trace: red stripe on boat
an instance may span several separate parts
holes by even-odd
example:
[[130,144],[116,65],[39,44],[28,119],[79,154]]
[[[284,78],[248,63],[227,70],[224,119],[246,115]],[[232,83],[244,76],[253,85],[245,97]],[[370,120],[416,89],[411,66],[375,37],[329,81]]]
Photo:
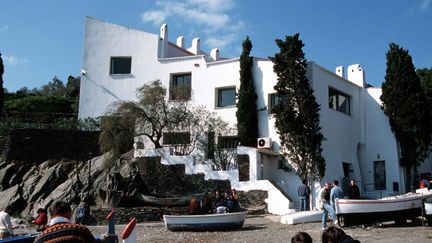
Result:
[[121,239],[123,239],[123,240],[128,238],[134,229],[136,225],[136,220],[134,217],[128,224],[123,231],[121,235]]

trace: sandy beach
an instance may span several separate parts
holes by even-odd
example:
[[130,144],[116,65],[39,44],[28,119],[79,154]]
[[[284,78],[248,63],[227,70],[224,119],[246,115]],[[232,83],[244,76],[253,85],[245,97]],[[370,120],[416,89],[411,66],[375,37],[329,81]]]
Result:
[[[303,231],[309,233],[315,242],[321,242],[321,228],[320,223],[310,223],[295,225],[286,225],[279,223],[279,216],[260,215],[258,216],[249,216],[241,229],[233,231],[213,232],[171,232],[166,229],[163,222],[142,223],[137,225],[137,241],[140,242],[290,242],[292,236],[299,231]],[[406,243],[411,242],[432,242],[432,227],[426,227],[417,222],[409,225],[399,226],[394,225],[393,222],[388,222],[379,227],[369,227],[365,228],[361,226],[342,228],[345,232],[361,242],[389,242],[393,243],[402,242]],[[95,235],[101,234],[106,231],[107,226],[90,226],[90,228]],[[116,233],[120,235],[125,225],[116,225]]]

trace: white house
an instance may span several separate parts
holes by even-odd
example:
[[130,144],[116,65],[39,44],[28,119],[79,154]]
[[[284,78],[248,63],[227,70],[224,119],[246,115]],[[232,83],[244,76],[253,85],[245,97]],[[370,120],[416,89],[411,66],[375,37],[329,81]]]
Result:
[[[175,90],[180,84],[190,86],[191,93],[182,94],[189,98],[193,105],[204,105],[208,110],[217,112],[225,121],[236,124],[235,92],[239,89],[239,58],[221,58],[217,48],[211,50],[209,54],[201,50],[199,38],[195,38],[187,46],[183,37],[179,37],[173,42],[169,41],[169,27],[162,24],[159,35],[132,29],[86,17],[79,109],[79,118],[103,116],[111,103],[120,100],[135,100],[137,88],[148,82],[158,79],[170,90]],[[345,184],[350,177],[357,180],[363,195],[371,197],[378,197],[405,192],[404,170],[399,166],[397,144],[389,126],[388,119],[380,108],[380,89],[366,86],[365,72],[359,64],[349,66],[345,72],[344,67],[338,67],[334,73],[313,62],[308,62],[307,75],[315,92],[316,100],[321,106],[320,117],[322,132],[326,139],[323,143],[323,155],[326,161],[326,175],[322,182],[337,179]],[[260,188],[269,191],[269,211],[276,214],[284,214],[290,212],[297,200],[296,190],[300,182],[297,176],[292,172],[286,172],[280,169],[278,158],[279,139],[274,126],[274,119],[269,109],[274,101],[274,86],[278,80],[273,70],[273,63],[267,58],[254,58],[253,74],[256,92],[258,96],[257,106],[268,108],[259,112],[259,136],[264,138],[262,148],[257,149],[253,148],[239,147],[238,153],[246,156],[246,178],[239,178],[239,170],[226,172],[214,171],[190,157],[177,161],[167,158],[164,163],[189,163],[187,173],[205,172],[207,178],[229,178],[236,189],[247,190]],[[150,151],[136,148],[135,155],[141,156]],[[177,157],[167,155],[167,151],[160,151],[166,157]],[[319,184],[313,190],[318,191]],[[169,99],[177,98],[170,95]]]

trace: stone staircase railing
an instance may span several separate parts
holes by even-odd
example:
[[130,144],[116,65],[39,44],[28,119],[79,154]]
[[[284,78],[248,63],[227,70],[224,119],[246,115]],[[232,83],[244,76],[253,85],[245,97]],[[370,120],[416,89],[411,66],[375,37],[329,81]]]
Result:
[[195,156],[191,155],[181,156],[172,156],[167,148],[163,148],[161,149],[156,149],[135,151],[135,157],[161,157],[161,163],[166,165],[183,164],[185,165],[185,174],[196,174],[201,173],[205,174],[205,180],[229,180],[231,184],[231,187],[239,191],[262,190],[268,192],[268,197],[266,200],[268,207],[268,212],[272,214],[281,215],[289,214],[295,212],[293,201],[276,183],[268,180],[261,180],[239,181],[239,174],[238,170],[222,171],[213,171],[210,164],[200,164],[195,162]]

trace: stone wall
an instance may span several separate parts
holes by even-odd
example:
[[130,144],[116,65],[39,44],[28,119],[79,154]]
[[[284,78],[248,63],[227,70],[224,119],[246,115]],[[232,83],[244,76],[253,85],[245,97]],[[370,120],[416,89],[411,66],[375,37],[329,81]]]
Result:
[[[163,214],[176,215],[185,215],[188,211],[188,207],[119,207],[114,209],[115,211],[116,223],[121,224],[127,224],[134,216],[138,222],[163,221]],[[268,196],[266,191],[252,190],[254,191],[243,192],[239,191],[239,202],[242,208],[247,211],[249,215],[262,214],[268,213],[266,203],[264,201]],[[112,209],[92,208],[91,213],[92,219],[90,223],[93,224],[103,225],[107,223],[105,219]]]
[[[134,208],[126,207],[122,207],[120,208],[115,208],[115,220],[117,224],[127,224],[131,219],[135,217],[138,222],[163,221],[163,215],[168,214],[179,215],[187,213],[187,207],[170,207],[172,208],[164,207],[132,207]],[[111,211],[111,209],[91,209],[91,214],[93,223],[97,223],[98,225],[102,225],[107,223],[105,219]]]
[[[80,131],[72,130],[38,129],[16,129],[11,132],[10,136],[9,147],[6,153],[6,161],[23,161],[27,163],[36,163],[38,164],[47,160],[86,160],[94,157],[100,154],[98,142],[99,132]],[[2,149],[4,152],[5,148]]]

